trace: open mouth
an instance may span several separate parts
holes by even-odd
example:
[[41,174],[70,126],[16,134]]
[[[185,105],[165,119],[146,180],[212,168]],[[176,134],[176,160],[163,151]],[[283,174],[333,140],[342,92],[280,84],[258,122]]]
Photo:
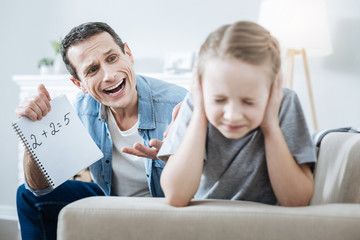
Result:
[[122,90],[123,90],[126,84],[126,78],[123,78],[122,81],[115,85],[109,88],[105,89],[104,90],[105,93],[109,95],[114,95],[121,91]]

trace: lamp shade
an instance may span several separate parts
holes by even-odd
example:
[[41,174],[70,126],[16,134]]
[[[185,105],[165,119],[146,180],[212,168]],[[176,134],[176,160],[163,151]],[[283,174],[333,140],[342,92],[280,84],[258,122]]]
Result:
[[328,23],[326,5],[325,0],[265,0],[261,3],[259,18],[259,24],[266,28],[274,36],[279,40],[282,49],[295,49],[299,50],[304,48],[309,55],[330,54],[332,50],[331,42]]

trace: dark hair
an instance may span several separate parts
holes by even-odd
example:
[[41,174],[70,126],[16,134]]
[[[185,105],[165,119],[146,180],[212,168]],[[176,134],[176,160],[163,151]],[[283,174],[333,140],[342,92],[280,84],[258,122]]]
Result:
[[265,29],[261,26],[255,23],[246,21],[240,21],[232,24],[223,26],[211,33],[201,47],[198,60],[198,73],[201,80],[203,74],[205,65],[208,59],[215,57],[226,59],[227,58],[232,58],[244,61],[244,62],[256,65],[265,65],[270,67],[270,80],[272,83],[280,69],[281,61],[280,50],[278,41]]
[[75,79],[79,80],[75,67],[71,63],[67,56],[67,52],[69,47],[73,45],[83,41],[95,35],[103,32],[107,32],[111,35],[124,54],[124,44],[120,37],[116,33],[108,24],[101,22],[87,22],[73,28],[65,37],[62,41],[60,51],[64,62],[66,67],[69,72]]

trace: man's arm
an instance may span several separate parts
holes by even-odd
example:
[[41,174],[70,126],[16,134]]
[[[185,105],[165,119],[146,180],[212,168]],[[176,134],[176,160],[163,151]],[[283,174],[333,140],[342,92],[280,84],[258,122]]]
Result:
[[[18,118],[27,117],[34,121],[41,120],[51,109],[50,101],[51,99],[49,94],[44,85],[40,84],[38,88],[38,92],[37,95],[26,98],[15,110],[15,112]],[[46,180],[40,170],[31,156],[27,151],[25,151],[23,164],[24,168],[24,172],[26,180],[29,186],[30,187],[35,190],[41,190],[49,186]]]
[[23,163],[24,165],[24,171],[27,184],[28,182],[29,187],[35,190],[41,190],[46,188],[49,187],[49,186],[42,173],[36,164],[34,160],[30,154],[26,151],[25,150]]

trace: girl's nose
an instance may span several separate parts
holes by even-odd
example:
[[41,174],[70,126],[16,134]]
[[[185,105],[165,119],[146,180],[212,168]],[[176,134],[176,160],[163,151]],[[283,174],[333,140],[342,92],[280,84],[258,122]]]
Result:
[[224,112],[224,117],[229,123],[234,122],[234,123],[242,119],[243,115],[241,107],[239,104],[230,103],[225,107]]

